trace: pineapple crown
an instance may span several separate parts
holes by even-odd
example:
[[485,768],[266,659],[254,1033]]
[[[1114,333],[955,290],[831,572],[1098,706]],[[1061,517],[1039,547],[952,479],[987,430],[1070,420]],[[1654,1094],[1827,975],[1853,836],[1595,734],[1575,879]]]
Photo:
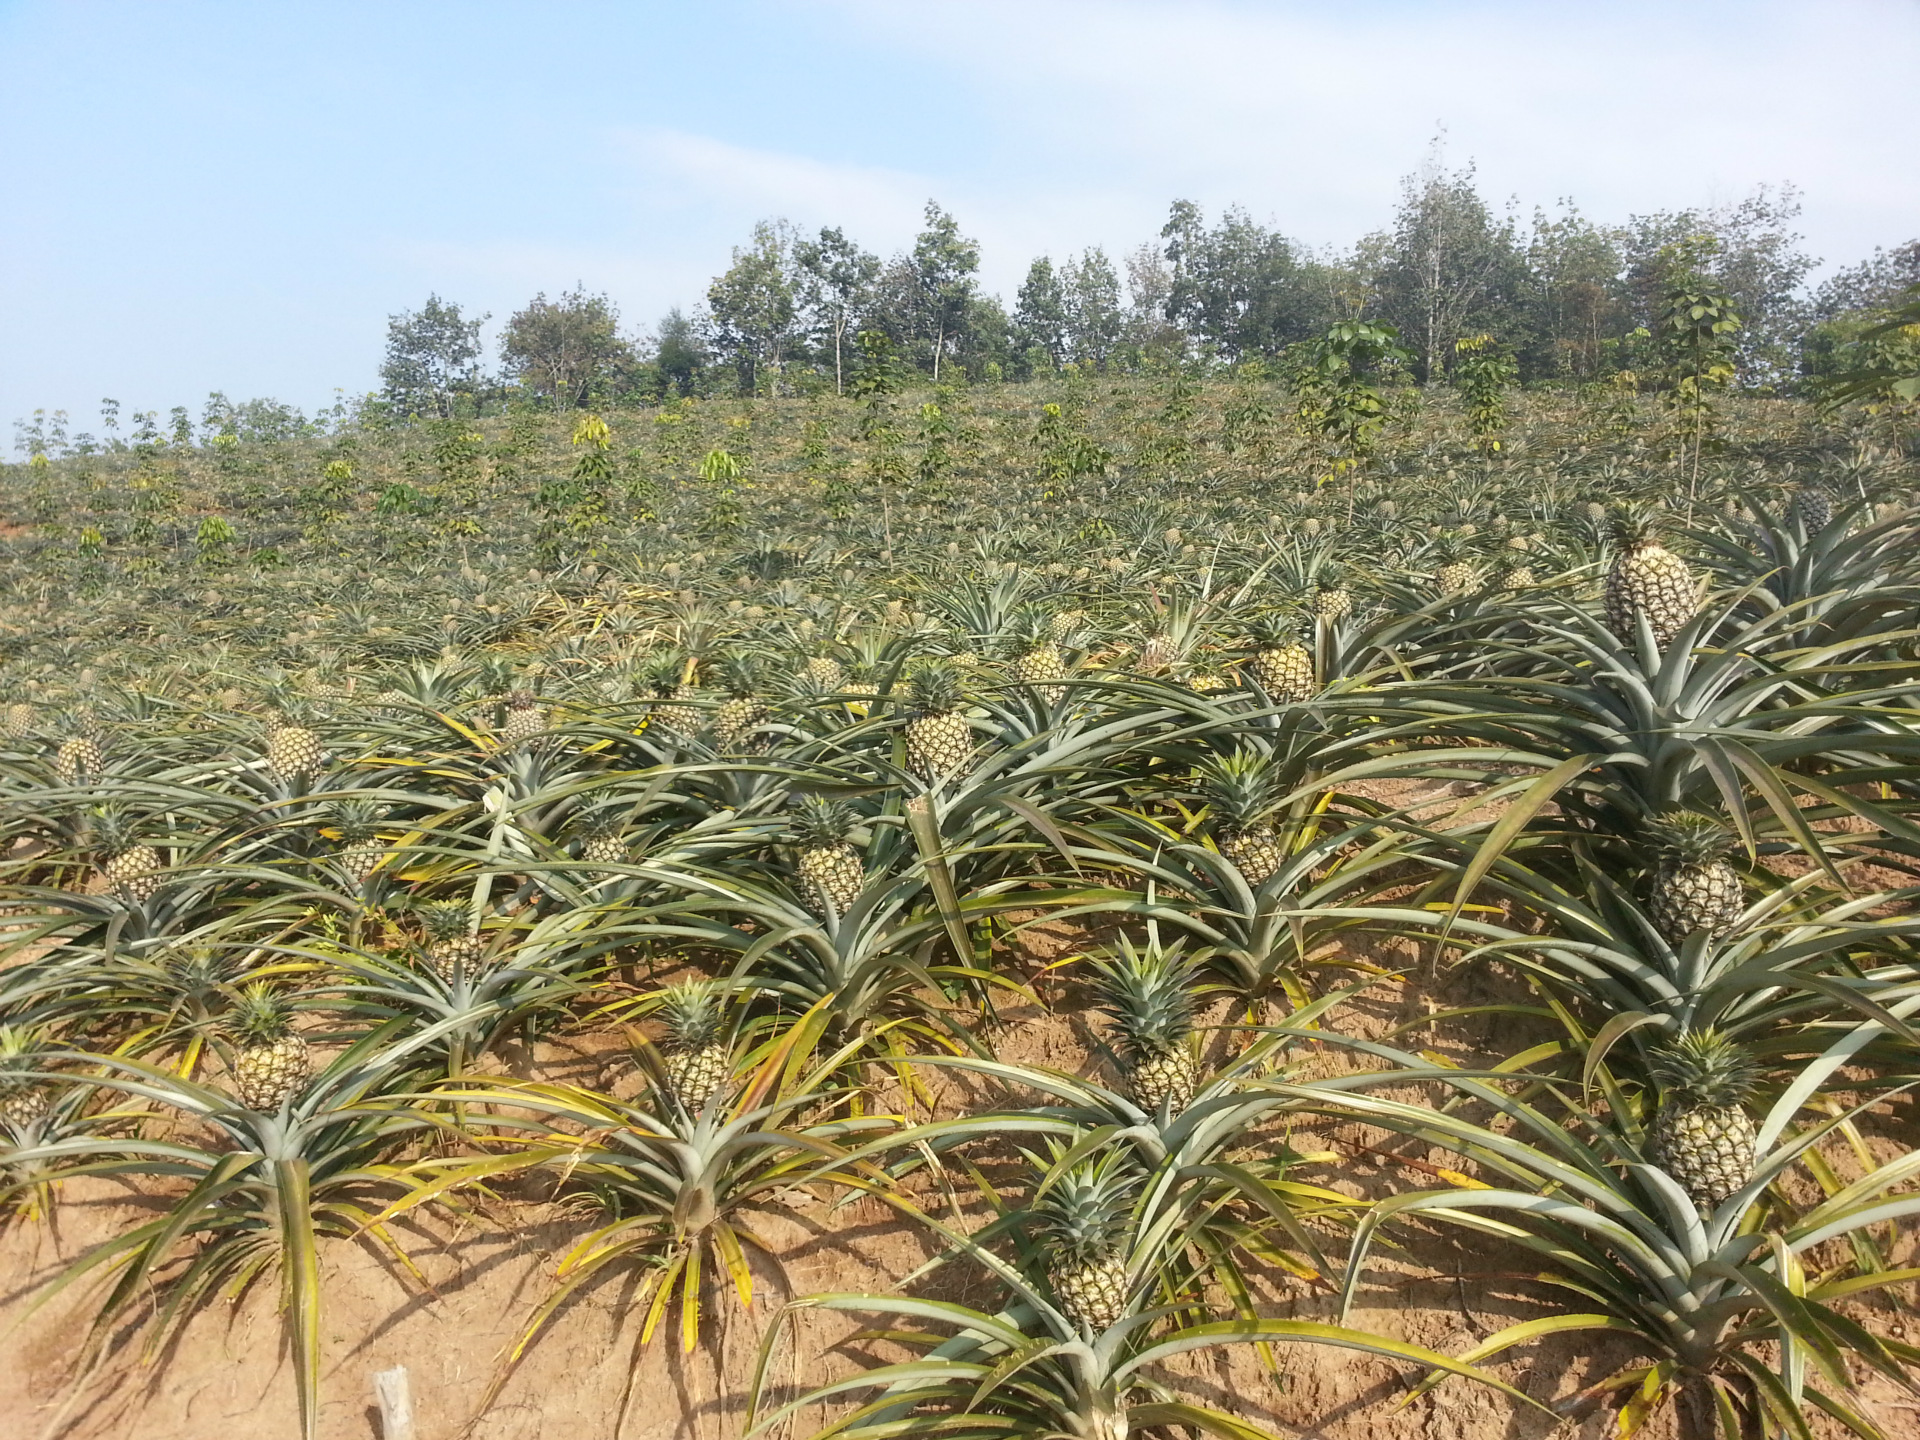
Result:
[[1128,1218],[1142,1177],[1132,1151],[1124,1146],[1110,1146],[1061,1166],[1068,1148],[1053,1140],[1046,1158],[1027,1153],[1029,1161],[1048,1172],[1027,1206],[1030,1221],[1048,1250],[1065,1259],[1094,1260],[1113,1256],[1124,1244]]
[[135,818],[121,806],[108,805],[96,807],[89,819],[89,826],[95,846],[100,853],[109,856],[123,853],[140,843],[140,828]]
[[517,688],[506,694],[505,705],[508,710],[524,711],[536,708],[538,701],[534,691],[526,688]]
[[643,682],[654,695],[661,697],[670,696],[680,683],[684,668],[684,659],[678,654],[667,652],[656,655],[647,662],[642,672]]
[[430,940],[437,941],[449,940],[472,932],[470,905],[462,899],[429,900],[418,907],[420,921]]
[[1191,1032],[1195,1002],[1191,981],[1202,957],[1185,954],[1183,941],[1164,947],[1155,936],[1142,947],[1123,936],[1112,951],[1083,957],[1095,973],[1093,985],[1100,998],[1097,1008],[1114,1019],[1123,1054],[1129,1059],[1144,1059],[1179,1047]]
[[1742,1104],[1751,1094],[1758,1077],[1758,1067],[1739,1045],[1712,1028],[1688,1032],[1656,1048],[1649,1057],[1649,1073],[1661,1091],[1664,1102],[1728,1108]]
[[961,686],[958,670],[950,660],[938,658],[923,663],[910,676],[908,684],[909,699],[914,712],[919,715],[945,714],[957,708],[961,701]]
[[1704,865],[1725,857],[1735,846],[1735,837],[1727,825],[1713,816],[1694,811],[1674,811],[1656,817],[1646,825],[1646,832],[1661,860],[1686,865]]
[[661,987],[657,995],[657,1009],[666,1027],[668,1043],[675,1049],[694,1049],[717,1043],[724,1038],[727,1025],[724,1005],[726,986],[720,981],[705,979],[685,981]]
[[1250,628],[1252,641],[1260,649],[1278,649],[1302,643],[1302,623],[1298,613],[1291,611],[1279,611],[1260,617]]
[[1033,606],[1024,610],[1011,627],[1010,636],[1014,643],[1016,652],[1025,652],[1055,645],[1052,613],[1043,607]]
[[762,678],[760,662],[754,655],[744,652],[733,652],[726,656],[721,663],[721,677],[723,686],[730,697],[737,699],[751,699],[760,687]]
[[363,843],[376,837],[379,824],[386,818],[386,809],[371,801],[360,799],[335,801],[331,806],[331,819],[342,840],[349,844]]
[[1273,812],[1283,791],[1280,774],[1270,757],[1257,749],[1241,748],[1222,756],[1209,758],[1196,767],[1202,797],[1229,829],[1244,830],[1255,826]]
[[45,1035],[34,1027],[11,1024],[0,1024],[0,1082],[20,1072],[41,1068],[39,1060],[47,1045]]
[[848,837],[857,822],[856,814],[848,804],[814,795],[801,795],[795,802],[791,828],[796,841],[805,848],[826,847],[847,843]]
[[1616,544],[1625,549],[1644,549],[1657,547],[1660,542],[1660,513],[1658,507],[1644,502],[1628,502],[1615,509],[1610,518],[1610,532]]
[[290,1033],[293,1005],[267,981],[254,981],[240,988],[233,998],[232,1008],[225,1018],[224,1027],[235,1040],[244,1045],[270,1044]]

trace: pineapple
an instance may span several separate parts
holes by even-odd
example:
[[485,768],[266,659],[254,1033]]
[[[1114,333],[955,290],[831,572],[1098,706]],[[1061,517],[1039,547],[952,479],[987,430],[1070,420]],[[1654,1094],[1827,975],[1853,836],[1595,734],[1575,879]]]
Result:
[[1475,587],[1478,576],[1476,568],[1470,559],[1464,540],[1456,537],[1446,537],[1439,544],[1438,553],[1442,562],[1435,571],[1435,582],[1441,596],[1453,597],[1468,593]]
[[620,816],[600,816],[584,827],[579,858],[588,863],[605,867],[624,865],[631,860],[631,852]]
[[741,753],[754,747],[755,731],[768,717],[768,709],[755,694],[759,681],[759,666],[750,655],[736,654],[727,658],[722,667],[723,681],[728,697],[713,714],[712,733],[718,746],[724,752]]
[[161,887],[166,864],[158,848],[138,840],[133,823],[118,810],[104,810],[97,816],[94,826],[97,849],[105,857],[100,868],[108,890],[130,905],[143,905],[154,897]]
[[817,914],[845,916],[865,886],[864,861],[848,839],[856,817],[847,805],[807,795],[799,801],[799,814],[794,825],[799,845],[797,869],[815,897]]
[[505,713],[501,733],[502,744],[510,745],[528,741],[545,732],[548,727],[547,714],[531,690],[518,688],[508,694],[505,701]]
[[99,775],[105,764],[103,747],[97,736],[89,730],[74,734],[60,744],[53,759],[53,770],[59,781],[69,787],[78,785]]
[[1166,670],[1180,656],[1180,646],[1178,640],[1164,629],[1149,636],[1141,647],[1135,667],[1143,673],[1151,674]]
[[847,678],[844,665],[838,660],[827,654],[814,654],[807,659],[802,668],[802,675],[806,684],[818,693],[827,694],[835,693],[841,690]]
[[663,1066],[672,1099],[689,1113],[701,1111],[713,1098],[729,1087],[733,1071],[732,1044],[723,1004],[724,991],[717,982],[694,980],[662,988],[660,1006],[667,1030],[663,1051]]
[[1757,1068],[1738,1046],[1710,1028],[1689,1033],[1657,1050],[1650,1059],[1650,1072],[1660,1091],[1660,1105],[1648,1128],[1647,1157],[1676,1180],[1703,1214],[1714,1210],[1753,1178],[1756,1128],[1744,1107],[1756,1079]]
[[1529,541],[1524,537],[1516,534],[1506,542],[1506,564],[1499,579],[1503,589],[1522,589],[1532,587],[1536,582],[1535,573],[1525,558],[1529,549]]
[[966,766],[973,749],[972,730],[961,710],[960,678],[953,663],[935,659],[917,669],[909,680],[909,700],[912,716],[904,731],[907,768],[925,780],[937,780]]
[[1113,1018],[1126,1088],[1143,1110],[1175,1115],[1191,1103],[1196,1086],[1196,1064],[1190,1048],[1194,1003],[1190,984],[1196,965],[1179,944],[1163,948],[1156,940],[1142,949],[1123,937],[1116,953],[1086,958],[1097,974],[1093,984],[1100,997],[1099,1009]]
[[1286,856],[1269,820],[1280,788],[1268,758],[1256,750],[1244,749],[1201,765],[1199,775],[1201,792],[1211,812],[1218,851],[1237,867],[1250,886],[1258,886],[1282,868]]
[[17,1133],[30,1130],[48,1114],[51,1104],[45,1083],[27,1078],[23,1072],[40,1068],[37,1057],[43,1042],[35,1032],[23,1026],[0,1024],[0,1124]]
[[467,902],[458,900],[429,901],[420,908],[420,918],[427,937],[425,960],[428,967],[444,984],[452,985],[461,974],[471,980],[479,972],[485,953],[484,941],[471,925],[470,908]]
[[277,712],[269,721],[265,753],[266,766],[270,775],[281,784],[291,786],[316,774],[324,764],[325,753],[317,733],[306,726],[295,723],[284,713]]
[[333,805],[334,822],[339,835],[339,844],[335,854],[336,861],[357,886],[365,887],[388,853],[378,837],[378,826],[385,813],[377,806],[365,800],[346,800]]
[[1660,545],[1653,511],[1647,506],[1628,506],[1616,518],[1613,537],[1620,548],[1606,575],[1604,592],[1607,623],[1623,641],[1631,644],[1636,633],[1636,614],[1645,614],[1657,645],[1664,649],[1698,612],[1700,593],[1687,563]]
[[1329,574],[1322,576],[1322,582],[1311,591],[1309,605],[1316,619],[1331,624],[1335,623],[1348,616],[1353,610],[1353,598],[1351,592],[1338,575]]
[[1046,1280],[1060,1311],[1083,1331],[1097,1337],[1125,1317],[1132,1287],[1125,1256],[1130,1212],[1140,1179],[1130,1149],[1116,1146],[1085,1157],[1068,1167],[1031,1206],[1031,1216],[1040,1238],[1045,1261]]
[[0,712],[0,733],[11,739],[23,739],[30,734],[36,722],[37,714],[34,706],[25,702],[14,702],[5,707],[4,712]]
[[1276,621],[1263,627],[1257,638],[1258,649],[1243,667],[1259,684],[1270,699],[1284,703],[1298,703],[1312,699],[1318,690],[1313,657],[1291,624]]
[[1657,929],[1671,944],[1678,945],[1697,929],[1716,937],[1732,932],[1745,906],[1741,876],[1726,857],[1733,847],[1733,835],[1716,818],[1692,812],[1680,812],[1657,819],[1647,828],[1660,858],[1649,882],[1649,911]]
[[[671,654],[662,654],[652,659],[643,671],[643,683],[654,698],[661,701],[680,699],[685,665],[681,658]],[[650,723],[671,738],[686,733],[685,717],[676,706],[656,706],[650,710]],[[697,698],[697,688],[691,693]]]
[[1058,704],[1066,693],[1066,687],[1052,682],[1064,679],[1067,669],[1059,646],[1051,637],[1050,620],[1038,619],[1028,623],[1020,633],[1021,648],[1012,663],[1012,675],[1016,682],[1032,687],[1048,705]]
[[1812,537],[1831,524],[1834,511],[1834,494],[1824,483],[1816,479],[1811,479],[1798,484],[1790,508],[1791,517],[1799,522],[1806,536]]
[[225,1026],[238,1045],[230,1063],[231,1076],[239,1101],[254,1112],[275,1113],[304,1088],[311,1074],[311,1058],[307,1042],[291,1030],[291,1006],[268,983],[257,981],[244,987]]
[[1049,623],[1049,638],[1060,644],[1068,644],[1085,627],[1088,617],[1084,610],[1072,609],[1054,614]]

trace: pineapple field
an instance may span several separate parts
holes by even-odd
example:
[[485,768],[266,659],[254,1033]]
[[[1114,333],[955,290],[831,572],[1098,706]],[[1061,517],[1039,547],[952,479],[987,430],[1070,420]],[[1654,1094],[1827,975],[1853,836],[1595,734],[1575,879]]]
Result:
[[[1341,429],[1325,396],[1262,371],[1172,363],[1137,373],[766,397],[386,423],[351,418],[6,466],[0,765],[6,833],[0,1008],[0,1388],[23,1436],[587,1437],[1320,1437],[1897,1437],[1918,1432],[1920,968],[1920,515],[1901,417],[1742,394],[1683,408],[1619,384],[1480,395],[1387,384]],[[371,1380],[406,1366],[410,1422]]]

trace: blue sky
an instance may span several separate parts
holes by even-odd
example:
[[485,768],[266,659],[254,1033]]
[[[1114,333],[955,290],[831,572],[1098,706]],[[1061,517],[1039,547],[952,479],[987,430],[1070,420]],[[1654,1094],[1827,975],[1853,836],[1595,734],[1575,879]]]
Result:
[[839,225],[884,255],[910,242],[926,198],[939,198],[984,245],[987,285],[1008,294],[1033,255],[1102,243],[1116,254],[1153,235],[1177,195],[1215,210],[1232,201],[1312,245],[1344,244],[1388,220],[1399,184],[1443,124],[1452,163],[1477,162],[1484,194],[1531,208],[1570,195],[1593,217],[1734,199],[1761,183],[1800,185],[1810,249],[1838,264],[1920,234],[1920,168],[1911,163],[1912,78],[1920,69],[1920,7],[1907,0],[1822,0],[1818,3],[1241,3],[1033,0],[626,3],[101,3],[0,0],[0,421],[59,406],[88,429],[103,395],[140,409],[199,403],[211,389],[314,406],[374,385],[387,315],[438,293],[501,319],[532,295],[582,283],[613,295],[632,330],[697,297],[759,217]]

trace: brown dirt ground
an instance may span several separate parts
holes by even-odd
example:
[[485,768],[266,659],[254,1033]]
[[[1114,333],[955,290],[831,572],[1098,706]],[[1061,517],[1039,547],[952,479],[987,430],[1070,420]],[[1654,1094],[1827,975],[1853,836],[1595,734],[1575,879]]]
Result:
[[[381,1435],[370,1376],[398,1364],[410,1371],[418,1440],[668,1440],[721,1440],[741,1433],[741,1399],[762,1332],[784,1298],[828,1290],[885,1292],[932,1253],[924,1235],[869,1198],[838,1209],[793,1193],[751,1222],[772,1246],[749,1315],[716,1294],[706,1339],[688,1356],[665,1331],[642,1350],[623,1287],[608,1283],[564,1308],[484,1412],[480,1398],[583,1222],[528,1190],[461,1224],[437,1215],[401,1228],[401,1240],[429,1283],[426,1289],[373,1248],[338,1242],[325,1250],[323,1440],[364,1440]],[[103,1181],[67,1187],[50,1223],[15,1223],[0,1236],[0,1412],[5,1440],[196,1440],[297,1435],[293,1393],[271,1285],[194,1318],[180,1342],[154,1364],[123,1343],[86,1376],[72,1374],[86,1322],[85,1295],[64,1296],[28,1317],[38,1287],[90,1244],[147,1213],[152,1199]],[[1462,1381],[1403,1405],[1414,1374],[1407,1368],[1348,1351],[1283,1345],[1277,1381],[1249,1351],[1214,1351],[1176,1366],[1187,1394],[1292,1438],[1417,1440],[1599,1440],[1613,1431],[1608,1411],[1562,1424]],[[1520,1255],[1440,1229],[1400,1230],[1401,1249],[1377,1252],[1351,1323],[1453,1354],[1552,1303]],[[1526,999],[1511,977],[1393,943],[1357,957],[1398,973],[1350,1005],[1334,1024],[1348,1033],[1376,1036],[1441,1009]],[[1369,1198],[1429,1184],[1424,1157],[1367,1126],[1294,1134],[1295,1146],[1341,1156],[1301,1176]],[[1090,1073],[1095,1038],[1070,987],[1049,980],[1057,1013],[1027,1004],[1005,1011],[993,1045],[1005,1057]],[[1537,1400],[1565,1396],[1631,1358],[1620,1345],[1573,1336],[1525,1347],[1496,1371]],[[857,1326],[843,1317],[804,1312],[774,1377],[783,1393],[858,1369],[863,1351],[845,1344]],[[617,1036],[594,1034],[504,1055],[503,1066],[519,1073],[636,1088]],[[1469,1016],[1433,1025],[1406,1043],[1463,1061],[1516,1053],[1536,1038],[1508,1018]],[[1878,1380],[1864,1388],[1866,1408],[1892,1436],[1920,1436],[1920,1405]],[[1329,1298],[1280,1278],[1261,1297],[1267,1314],[1332,1320]],[[1920,1143],[1910,1100],[1875,1118],[1875,1150],[1889,1155]],[[1022,937],[1028,974],[1075,943],[1061,926],[1039,926]],[[991,1299],[991,1287],[956,1264],[921,1289],[976,1303]],[[943,1112],[965,1109],[978,1087],[949,1071],[932,1081]],[[1876,1322],[1905,1337],[1914,1296]],[[1642,1432],[1651,1440],[1673,1440],[1671,1412]],[[1346,1063],[1331,1049],[1302,1058],[1311,1070]],[[785,1434],[810,1434],[805,1416]]]

